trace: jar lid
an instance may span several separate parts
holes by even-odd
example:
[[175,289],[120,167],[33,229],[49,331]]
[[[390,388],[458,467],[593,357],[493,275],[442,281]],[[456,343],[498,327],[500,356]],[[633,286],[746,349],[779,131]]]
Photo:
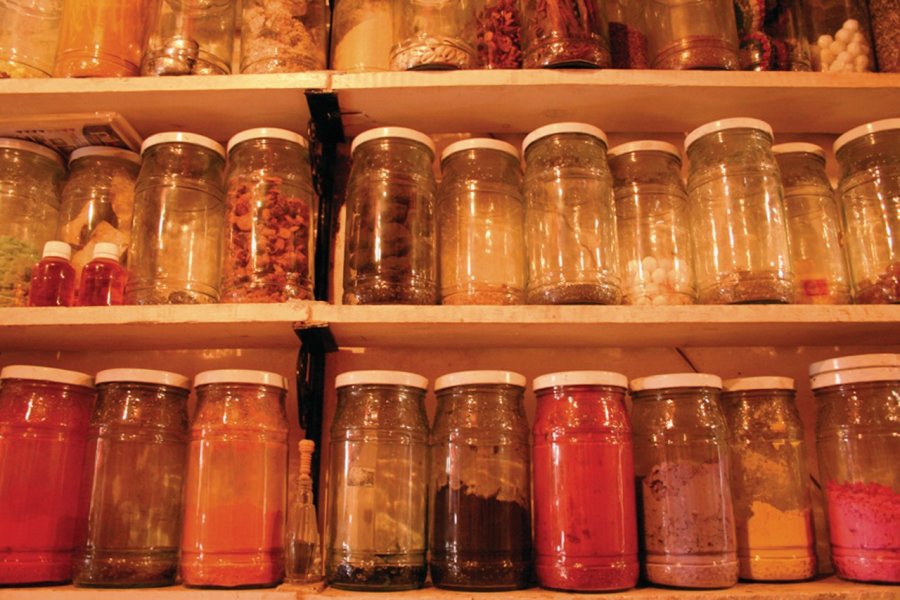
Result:
[[355,385],[395,385],[415,388],[426,390],[428,386],[428,379],[423,376],[410,372],[387,370],[360,370],[347,372],[337,375],[335,382],[335,389]]
[[55,161],[61,166],[64,166],[62,157],[55,151],[47,147],[30,141],[12,138],[0,138],[0,149],[6,148],[31,152]]
[[893,366],[891,367],[876,367],[852,369],[825,372],[811,377],[811,389],[815,390],[831,386],[858,383],[886,381],[893,381],[900,382],[900,366]]
[[84,157],[95,156],[123,159],[140,166],[141,158],[139,154],[130,150],[109,146],[95,146],[82,147],[75,150],[70,154],[68,164],[70,165],[76,160]]
[[190,390],[190,378],[177,373],[158,370],[134,368],[115,368],[99,371],[95,377],[95,381],[97,385],[114,382],[145,383],[162,385]]
[[695,142],[706,135],[722,131],[734,129],[757,129],[767,134],[770,138],[774,138],[772,129],[770,125],[764,121],[753,118],[728,118],[710,122],[696,128],[687,135],[685,139],[685,148],[686,150]]
[[632,152],[653,151],[666,153],[675,157],[681,162],[681,156],[677,148],[672,144],[665,142],[653,140],[640,140],[619,145],[609,150],[608,157],[611,158]]
[[256,139],[279,139],[295,143],[305,148],[308,148],[308,141],[300,134],[286,129],[269,127],[260,127],[245,130],[238,133],[231,137],[227,144],[227,151],[230,153],[233,147],[245,141]]
[[520,155],[517,150],[512,144],[499,140],[488,138],[473,138],[455,142],[447,146],[442,153],[441,158],[442,163],[446,159],[451,155],[460,152],[472,149],[480,149],[495,150],[507,153],[518,160]]
[[433,155],[435,152],[435,146],[433,141],[428,135],[413,129],[402,127],[379,127],[362,132],[355,137],[351,145],[351,156],[359,146],[369,141],[382,138],[400,138],[407,139],[418,142],[428,147]]
[[187,132],[163,132],[148,137],[143,143],[141,147],[141,156],[152,146],[167,143],[183,143],[197,145],[213,151],[225,159],[225,151],[221,144],[206,136]]
[[722,387],[723,391],[728,392],[762,390],[794,390],[795,387],[793,378],[776,376],[759,376],[755,377],[734,378],[722,381]]
[[602,130],[595,126],[589,124],[577,122],[563,122],[546,125],[538,128],[529,133],[525,138],[522,144],[522,149],[523,155],[531,144],[545,137],[557,134],[572,133],[586,134],[596,138],[602,141],[604,145],[608,147],[608,140],[606,135]]
[[463,371],[446,374],[439,377],[435,380],[435,391],[465,385],[475,385],[479,384],[496,385],[510,385],[525,388],[527,384],[525,376],[515,372],[499,370],[473,370],[469,371]]
[[900,367],[900,354],[896,353],[874,353],[870,354],[852,355],[818,361],[811,364],[809,368],[809,373],[810,377],[827,372],[851,369],[878,367]]
[[825,152],[823,148],[815,144],[802,142],[796,142],[792,143],[786,143],[774,145],[771,147],[774,154],[806,153],[813,154],[823,159],[826,157]]
[[72,252],[71,247],[68,243],[56,240],[45,242],[42,253],[42,258],[47,257],[55,257],[62,258],[70,261]]
[[672,373],[656,375],[635,379],[631,381],[631,390],[635,392],[647,390],[651,390],[671,388],[701,388],[701,387],[722,389],[722,381],[720,377],[715,375],[702,373]]
[[54,382],[93,388],[93,378],[88,374],[81,372],[48,367],[24,365],[12,365],[3,368],[0,372],[0,380],[7,379],[19,379]]
[[628,382],[627,377],[623,374],[615,372],[598,370],[585,370],[583,371],[573,371],[557,372],[540,375],[533,380],[533,387],[535,391],[554,387],[588,385],[598,385],[619,387],[627,390]]
[[197,374],[194,380],[194,388],[204,385],[223,383],[262,385],[276,387],[287,390],[288,386],[287,380],[282,375],[268,371],[237,369],[222,369],[205,371]]
[[92,258],[105,258],[114,260],[118,262],[120,260],[118,244],[110,242],[99,242],[95,244],[92,255]]
[[900,129],[900,118],[890,118],[864,124],[853,128],[838,137],[833,146],[833,150],[836,155],[845,145],[851,142],[866,135],[892,130]]

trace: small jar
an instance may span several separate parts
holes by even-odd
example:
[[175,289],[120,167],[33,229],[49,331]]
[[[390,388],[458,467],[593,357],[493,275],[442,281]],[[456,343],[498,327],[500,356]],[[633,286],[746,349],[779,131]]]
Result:
[[522,0],[522,40],[525,68],[557,67],[608,68],[612,63],[610,49],[605,0]]
[[607,0],[607,11],[612,62],[612,67],[618,69],[649,69],[647,26],[646,21],[645,6],[640,0]]
[[126,304],[189,304],[218,302],[224,234],[224,179],[225,153],[221,145],[207,137],[186,132],[168,132],[149,136],[142,145],[142,167],[135,186],[135,210],[129,254]]
[[395,5],[394,21],[395,25],[395,36],[391,54],[391,69],[396,71],[409,70],[438,70],[475,68],[477,64],[475,48],[475,28],[473,3],[450,0],[402,0]]
[[287,73],[325,69],[328,38],[326,0],[248,0],[243,4],[241,26],[241,73]]
[[558,123],[538,128],[527,135],[523,143],[523,153],[526,165],[524,178],[526,249],[528,260],[528,277],[526,301],[531,304],[619,304],[621,297],[615,207],[612,178],[607,163],[607,137],[599,128],[581,123]]
[[731,467],[731,481],[736,527],[740,578],[755,581],[791,581],[810,579],[816,572],[815,543],[803,427],[794,401],[795,395],[793,379],[782,377],[749,377],[724,381],[721,401],[729,432]]
[[800,0],[774,0],[764,3],[749,0],[735,3],[738,16],[738,33],[741,40],[741,64],[743,69],[759,71],[811,71],[810,52],[805,29],[805,23]]
[[63,4],[63,0],[16,0],[3,3],[0,7],[0,23],[4,24],[0,32],[0,78],[17,78],[48,77],[52,76],[57,45]]
[[779,144],[772,148],[779,166],[783,186],[790,243],[791,260],[794,273],[795,289],[794,302],[801,304],[849,304],[851,299],[840,213],[825,168],[825,152],[820,146],[804,143]]
[[807,21],[807,32],[811,53],[813,70],[827,72],[866,72],[875,70],[875,58],[873,50],[868,11],[865,0],[847,0],[840,2],[821,2],[810,0],[803,0]]
[[650,62],[653,69],[700,70],[736,70],[740,68],[734,6],[731,0],[697,0],[690,2],[679,0],[649,0],[646,9],[648,28],[648,38]]
[[479,66],[488,69],[517,69],[522,67],[523,57],[521,46],[522,15],[519,0],[476,0],[475,7],[476,52]]
[[544,587],[579,592],[611,591],[631,588],[636,584],[639,571],[632,442],[631,429],[625,406],[626,378],[623,374],[603,371],[573,371],[546,374],[535,378],[533,385],[537,399],[537,410],[533,432],[536,569],[539,583]]
[[640,501],[646,576],[651,583],[675,587],[698,588],[727,588],[737,583],[739,573],[732,497],[729,482],[728,430],[719,403],[721,379],[714,375],[699,373],[676,373],[639,378],[631,382],[633,404],[632,417],[635,452],[635,470]]
[[687,196],[681,174],[681,157],[674,145],[656,141],[637,141],[617,146],[609,152],[609,162],[614,184],[621,271],[623,275],[623,303],[644,305],[693,304],[696,294],[694,284]]
[[429,380],[413,373],[395,371],[353,371],[340,374],[336,380],[337,406],[331,430],[331,461],[326,525],[325,576],[328,584],[336,588],[349,590],[394,591],[420,588],[424,584],[426,572],[426,533],[428,424],[423,401]]
[[871,354],[842,357],[813,363],[810,367],[811,386],[818,405],[817,438],[820,479],[825,490],[833,563],[838,576],[850,580],[900,584],[900,472],[897,467],[897,458],[900,454],[900,354]]
[[228,226],[225,232],[225,253],[223,271],[222,302],[282,302],[294,299],[313,299],[313,252],[318,203],[312,187],[312,176],[306,139],[294,132],[275,128],[256,128],[237,133],[228,143],[228,152],[226,209]]
[[[191,380],[177,373],[144,369],[108,369],[97,373],[98,400],[91,419],[82,488],[81,538],[74,559],[74,583],[81,586],[136,587],[174,585],[177,573],[179,540],[181,532],[182,490],[188,431],[187,403]],[[135,468],[140,469],[140,476],[135,476]]]
[[871,16],[872,33],[879,72],[900,72],[900,0],[869,0],[868,5],[869,12]]
[[334,4],[331,27],[331,69],[341,71],[386,71],[390,69],[390,55],[393,42],[393,6],[391,0],[344,0]]
[[853,285],[854,302],[862,304],[900,303],[900,185],[900,119],[887,119],[859,126],[840,136],[834,144],[834,152],[841,170],[838,192],[844,217],[847,251]]
[[435,183],[432,165],[434,158],[434,144],[429,137],[415,130],[397,127],[385,127],[366,131],[355,138],[351,147],[352,164],[346,193],[347,205],[344,281],[344,304],[435,304],[437,300],[437,276],[434,203]]
[[150,0],[64,0],[59,41],[54,72],[55,77],[123,77],[139,75],[143,53],[143,46],[152,9],[156,4]]
[[288,444],[288,424],[285,411],[286,379],[277,373],[236,369],[200,372],[194,379],[197,407],[192,424],[185,477],[184,512],[180,565],[181,580],[186,586],[231,587],[275,586],[284,576],[284,520],[286,512]]
[[24,306],[27,302],[27,292],[32,266],[40,260],[44,244],[54,239],[59,215],[60,189],[65,170],[63,161],[56,152],[38,144],[18,139],[0,138],[0,306]]
[[512,144],[492,139],[477,138],[460,141],[447,146],[442,155],[442,180],[438,191],[437,210],[438,232],[438,253],[440,257],[440,291],[442,304],[520,304],[524,302],[525,282],[524,202],[521,191],[521,177],[518,152]]
[[688,187],[695,270],[700,304],[791,303],[794,296],[786,217],[779,169],[771,149],[772,131],[770,125],[755,119],[737,118],[711,122],[696,129],[686,136],[685,145],[690,162]]
[[4,467],[0,481],[0,529],[3,539],[0,549],[0,585],[18,585],[38,583],[63,583],[71,579],[73,551],[76,543],[76,521],[79,510],[79,495],[90,417],[95,395],[91,376],[78,372],[45,367],[16,365],[3,368],[0,374],[0,455]]
[[[153,6],[149,27],[149,34],[141,66],[141,76],[153,75],[230,74],[231,70],[234,40],[235,0],[179,0],[156,2]],[[244,22],[244,26],[250,30],[256,24]],[[281,15],[281,21],[291,18]],[[273,16],[272,23],[276,22]]]

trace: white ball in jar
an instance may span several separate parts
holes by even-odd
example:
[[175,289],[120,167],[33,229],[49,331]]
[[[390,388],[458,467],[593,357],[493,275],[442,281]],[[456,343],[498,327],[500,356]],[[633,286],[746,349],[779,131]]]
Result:
[[845,44],[849,43],[852,39],[853,34],[850,30],[842,28],[842,29],[835,33],[835,40]]
[[842,24],[842,29],[846,30],[852,33],[859,31],[859,22],[855,19],[848,19]]
[[651,279],[653,283],[658,284],[662,284],[666,282],[667,276],[667,270],[661,267],[657,267],[651,274]]
[[838,55],[845,51],[846,47],[845,43],[838,40],[836,40],[830,45],[829,50],[836,55]]
[[818,37],[817,46],[820,48],[825,49],[830,47],[834,40],[831,35],[824,34]]
[[642,261],[642,267],[646,272],[651,273],[657,268],[658,262],[656,258],[652,256],[645,256]]
[[657,295],[653,297],[652,302],[653,305],[664,305],[668,304],[668,299],[666,295]]
[[869,60],[868,56],[864,55],[856,56],[854,63],[855,69],[859,72],[863,72],[868,70],[869,66]]
[[833,62],[835,58],[835,54],[831,50],[826,48],[826,49],[821,50],[820,57],[820,61],[822,65],[827,66]]

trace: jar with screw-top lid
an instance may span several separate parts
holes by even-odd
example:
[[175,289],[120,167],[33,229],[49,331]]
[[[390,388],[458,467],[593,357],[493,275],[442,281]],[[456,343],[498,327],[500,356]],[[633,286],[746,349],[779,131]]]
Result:
[[54,72],[55,77],[127,77],[139,75],[148,25],[156,3],[151,0],[64,0]]
[[3,26],[0,30],[0,78],[21,78],[48,77],[52,76],[63,4],[63,0],[11,0],[0,5],[0,22]]
[[646,10],[647,18],[650,67],[654,69],[703,70],[736,70],[740,68],[737,32],[734,7],[731,0],[648,0]]
[[866,0],[845,0],[837,3],[825,0],[803,0],[806,16],[807,32],[811,54],[813,70],[825,72],[867,72],[875,70],[875,54],[873,50],[870,23]]
[[522,5],[522,40],[525,68],[557,67],[604,68],[611,66],[611,59],[605,0],[523,0]]
[[[235,0],[177,0],[155,2],[149,21],[149,33],[141,67],[141,75],[153,75],[230,74],[234,44]],[[243,22],[246,30],[242,39],[242,46],[251,40],[245,40],[253,23]],[[278,22],[274,16],[270,19],[272,25]]]

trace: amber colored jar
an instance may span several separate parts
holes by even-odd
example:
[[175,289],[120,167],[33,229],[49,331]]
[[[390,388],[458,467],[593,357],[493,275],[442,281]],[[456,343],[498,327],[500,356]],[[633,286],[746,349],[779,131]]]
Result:
[[58,77],[111,77],[134,76],[139,75],[147,25],[156,4],[153,0],[64,0],[63,12],[54,75]]

